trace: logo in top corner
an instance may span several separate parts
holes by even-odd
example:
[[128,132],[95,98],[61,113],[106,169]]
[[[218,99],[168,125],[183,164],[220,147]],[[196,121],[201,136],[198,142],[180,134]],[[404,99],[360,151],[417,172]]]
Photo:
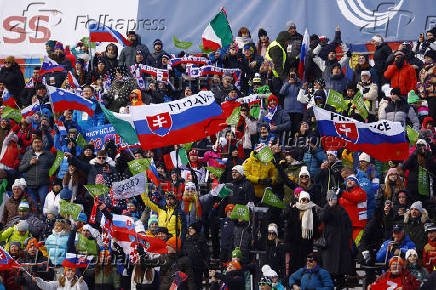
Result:
[[335,125],[336,131],[340,138],[344,139],[353,143],[356,144],[359,138],[359,135],[358,130],[355,123],[336,123],[335,121]]
[[165,112],[154,116],[147,116],[146,118],[148,126],[152,133],[158,135],[162,137],[168,134],[170,131],[172,127],[172,120],[170,115],[169,112]]

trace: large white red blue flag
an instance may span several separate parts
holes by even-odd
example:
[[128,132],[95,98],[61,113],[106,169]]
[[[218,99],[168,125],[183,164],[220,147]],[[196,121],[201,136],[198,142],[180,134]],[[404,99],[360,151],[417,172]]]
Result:
[[318,107],[314,106],[314,112],[317,122],[319,134],[323,137],[323,146],[324,150],[336,150],[342,147],[346,148],[350,151],[361,151],[365,152],[374,158],[379,161],[388,161],[393,160],[395,161],[404,160],[408,155],[409,146],[405,136],[405,128],[398,122],[393,122],[385,120],[381,120],[377,122],[369,123],[359,122],[351,118],[345,117],[333,112],[322,109]]

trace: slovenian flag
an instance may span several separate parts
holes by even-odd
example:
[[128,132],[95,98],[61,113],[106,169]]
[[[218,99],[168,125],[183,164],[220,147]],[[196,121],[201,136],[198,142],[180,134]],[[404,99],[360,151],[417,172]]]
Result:
[[215,100],[214,94],[209,91],[200,91],[198,94],[192,95],[183,99],[160,104],[134,106],[130,107],[133,123],[143,150],[145,150],[179,144],[183,144],[203,139],[218,132],[227,127],[226,120],[231,111],[222,108]]
[[164,155],[164,159],[165,165],[168,170],[170,170],[174,168],[181,168],[185,167],[185,165],[189,163],[188,157],[185,149],[184,148],[180,148],[180,149],[173,151],[168,154]]
[[74,76],[71,71],[68,71],[68,73],[67,77],[69,86],[74,89],[80,88],[80,86],[77,80]]
[[43,62],[41,68],[39,72],[40,77],[41,76],[47,73],[58,71],[65,71],[65,67],[61,65],[59,65],[54,61],[50,59],[46,56],[44,56]]
[[91,117],[94,115],[95,105],[92,101],[88,100],[83,97],[76,94],[70,92],[64,89],[52,87],[53,86],[48,86],[50,94],[50,98],[54,113],[55,112],[61,112],[67,110],[72,110],[83,111],[87,113]]
[[9,270],[16,267],[19,267],[19,264],[15,262],[15,261],[10,255],[7,251],[5,251],[0,245],[0,269],[1,271],[5,270]]
[[89,24],[90,42],[111,42],[118,43],[124,46],[129,46],[130,44],[126,38],[117,31],[109,27],[99,23],[96,22]]
[[91,262],[94,256],[84,255],[72,253],[66,253],[66,257],[62,263],[62,266],[66,267],[75,268],[86,268]]
[[309,48],[310,40],[309,34],[307,29],[305,29],[305,32],[303,38],[302,47],[301,45],[300,60],[298,70],[300,78],[300,80],[304,81],[304,70],[305,58],[307,54]]
[[394,122],[385,120],[381,120],[377,122],[369,123],[359,122],[351,118],[345,117],[333,112],[322,109],[314,106],[314,112],[317,122],[318,131],[322,138],[323,146],[324,150],[329,151],[335,151],[342,147],[346,148],[350,151],[363,151],[379,161],[386,162],[391,160],[398,161],[406,159],[408,155],[409,145],[405,136],[405,128],[398,122]]
[[33,104],[30,105],[21,110],[21,114],[23,118],[25,118],[31,116],[40,110],[40,104],[38,100],[37,103]]
[[147,178],[153,182],[156,186],[159,186],[160,184],[160,180],[156,166],[154,160],[152,159],[150,163],[149,167],[146,172],[147,174]]
[[55,121],[54,123],[57,128],[58,128],[59,132],[59,134],[63,136],[63,135],[67,135],[66,127],[65,126],[63,122],[61,121]]
[[226,12],[224,8],[221,8],[221,10],[213,19],[208,25],[204,31],[202,35],[203,45],[203,49],[208,50],[206,49],[211,49],[215,51],[221,47],[225,47],[233,43],[233,38],[231,28],[229,24]]

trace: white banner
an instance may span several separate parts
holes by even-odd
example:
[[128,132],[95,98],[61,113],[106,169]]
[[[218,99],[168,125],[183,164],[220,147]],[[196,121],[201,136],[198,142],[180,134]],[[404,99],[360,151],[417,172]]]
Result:
[[146,191],[146,182],[147,180],[144,172],[141,172],[128,179],[119,182],[115,182],[112,184],[113,198],[116,199],[124,199],[139,195]]
[[[85,0],[77,0],[73,3],[69,1],[50,0],[38,1],[19,0],[7,1],[0,1],[0,59],[13,54],[16,58],[39,58],[46,54],[45,47],[45,43],[49,40],[55,40],[65,45],[75,46],[80,39],[84,37],[89,37],[88,24],[92,21],[99,21],[111,26],[116,30],[125,36],[128,30],[135,30],[134,24],[138,11],[138,0],[125,1],[121,4],[118,2],[110,2],[102,0],[87,1]],[[106,45],[102,44],[102,50]]]

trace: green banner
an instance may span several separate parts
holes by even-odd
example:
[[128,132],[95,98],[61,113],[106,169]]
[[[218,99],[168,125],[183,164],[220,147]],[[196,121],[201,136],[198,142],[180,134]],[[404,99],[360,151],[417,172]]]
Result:
[[209,170],[209,172],[213,173],[218,179],[221,178],[221,177],[225,170],[224,168],[210,167],[206,167],[207,170]]
[[57,149],[56,157],[54,162],[52,166],[49,171],[49,175],[50,177],[53,176],[56,171],[60,166],[61,163],[64,158],[64,153],[62,151],[58,150]]
[[79,253],[91,255],[97,255],[97,244],[95,240],[93,239],[91,240],[84,236],[83,234],[79,233],[78,234],[78,242],[76,248]]
[[256,104],[252,106],[251,105],[250,111],[250,115],[255,118],[258,119],[259,119],[261,110],[260,104]]
[[356,106],[356,107],[359,112],[359,114],[362,118],[367,119],[368,115],[368,109],[365,103],[364,98],[360,91],[358,91],[354,96],[352,100],[352,104]]
[[426,169],[420,166],[419,165],[418,172],[418,193],[421,195],[425,196],[429,196],[430,194],[430,184],[429,175]]
[[3,110],[2,114],[2,118],[7,118],[12,119],[18,123],[19,122],[22,120],[22,116],[20,111],[12,108],[8,106],[6,106]]
[[87,145],[88,145],[88,144],[85,139],[82,135],[82,134],[79,133],[79,134],[77,138],[77,145],[83,148]]
[[268,85],[263,85],[265,86],[260,87],[256,89],[255,88],[255,93],[260,94],[266,94],[271,93],[270,89]]
[[70,215],[73,219],[77,219],[79,215],[82,211],[82,207],[80,205],[70,202],[65,201],[61,199],[60,198],[59,204],[60,202],[60,215],[64,216],[66,215]]
[[340,112],[347,109],[346,104],[345,104],[343,95],[338,92],[335,91],[330,89],[329,92],[326,102],[326,104],[333,106],[339,112]]
[[418,139],[419,133],[411,127],[408,124],[406,127],[407,136],[409,140],[410,145],[413,146],[414,146],[417,139]]
[[184,148],[185,148],[186,151],[190,151],[194,142],[190,142],[190,143],[181,144],[180,146]]
[[236,204],[230,216],[230,218],[235,219],[242,219],[248,221],[250,220],[249,208],[246,205]]
[[105,185],[101,184],[96,184],[98,185],[85,185],[83,186],[87,189],[91,196],[95,197],[106,193],[110,192],[110,188]]
[[173,40],[174,46],[177,48],[185,49],[189,49],[192,45],[194,43],[190,42],[187,42],[178,40],[174,35],[172,39]]
[[272,161],[274,157],[272,152],[268,145],[263,147],[256,155],[259,161],[267,163]]
[[235,108],[232,113],[227,119],[227,124],[232,126],[236,126],[238,124],[240,117],[240,113],[241,107],[239,106]]
[[275,195],[270,187],[267,187],[264,192],[264,194],[261,201],[262,203],[275,207],[283,209],[287,207],[286,206],[282,200],[276,195]]
[[151,158],[140,158],[142,159],[133,160],[127,163],[132,174],[135,175],[141,172],[145,172],[148,169],[151,162]]

